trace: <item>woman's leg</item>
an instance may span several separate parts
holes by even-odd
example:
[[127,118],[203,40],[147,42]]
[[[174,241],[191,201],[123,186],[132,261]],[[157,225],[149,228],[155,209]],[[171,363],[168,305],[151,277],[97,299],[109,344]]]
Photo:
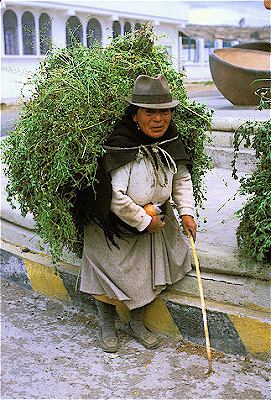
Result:
[[[100,340],[101,347],[108,352],[116,352],[119,347],[119,342],[116,331],[115,324],[116,306],[123,305],[123,302],[116,299],[111,299],[105,295],[92,295],[95,299],[99,314],[101,327]],[[145,327],[144,322],[144,306],[129,311],[130,320],[129,325],[129,333],[148,349],[156,349],[159,345],[160,341],[155,334]]]
[[120,306],[124,303],[123,302],[117,299],[113,298],[109,298],[108,296],[104,295],[95,295],[97,294],[93,295],[92,293],[92,297],[94,297],[96,299],[105,303],[111,304],[116,306]]
[[129,333],[134,337],[139,340],[141,344],[143,344],[146,348],[150,349],[154,349],[158,347],[160,342],[156,335],[147,328],[145,327],[144,322],[144,306],[139,308],[134,309],[129,312],[130,316],[129,329]]
[[100,320],[100,344],[104,351],[109,352],[116,352],[119,347],[119,338],[118,340],[115,324],[116,309],[115,305],[104,302],[99,300],[95,297],[95,302],[97,307]]

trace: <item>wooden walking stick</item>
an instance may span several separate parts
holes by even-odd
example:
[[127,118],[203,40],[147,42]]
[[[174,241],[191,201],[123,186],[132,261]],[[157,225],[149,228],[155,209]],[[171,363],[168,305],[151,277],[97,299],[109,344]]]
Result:
[[213,372],[212,367],[211,351],[210,346],[210,342],[208,328],[206,310],[205,302],[203,292],[202,282],[200,272],[199,263],[196,252],[194,241],[192,234],[190,234],[190,239],[192,247],[192,250],[194,258],[196,268],[196,272],[198,280],[198,283],[200,295],[202,310],[205,334],[206,342],[207,355],[208,359],[208,369],[207,374],[211,374]]

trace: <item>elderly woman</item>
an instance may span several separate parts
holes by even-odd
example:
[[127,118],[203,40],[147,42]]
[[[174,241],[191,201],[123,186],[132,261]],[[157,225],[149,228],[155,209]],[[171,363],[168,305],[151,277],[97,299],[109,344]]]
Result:
[[[194,220],[194,203],[191,177],[189,172],[190,162],[172,119],[172,112],[180,101],[172,99],[166,78],[160,74],[154,77],[140,75],[135,81],[132,97],[126,99],[130,104],[123,119],[118,123],[114,131],[105,144],[106,153],[102,160],[106,175],[110,177],[112,189],[109,214],[111,223],[117,229],[111,244],[108,240],[100,223],[92,221],[85,229],[81,281],[81,291],[89,293],[95,298],[100,319],[100,345],[106,352],[116,352],[120,345],[115,326],[115,306],[120,302],[124,302],[128,308],[130,316],[129,333],[148,349],[156,348],[160,343],[156,335],[144,326],[143,319],[145,305],[153,301],[162,290],[182,279],[191,268],[191,263],[188,251],[188,245],[176,219],[171,205],[174,205],[182,220],[182,225],[187,236],[196,236],[196,224]],[[143,208],[148,204],[156,205],[157,213],[151,215]]]

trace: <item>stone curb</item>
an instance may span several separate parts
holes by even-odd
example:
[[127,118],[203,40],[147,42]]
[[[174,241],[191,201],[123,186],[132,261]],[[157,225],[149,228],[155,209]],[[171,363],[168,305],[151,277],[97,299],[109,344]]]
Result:
[[224,117],[225,118],[217,117],[219,118],[214,117],[212,121],[211,128],[212,130],[216,131],[233,132],[237,129],[249,119],[240,118],[238,118]]
[[[225,304],[221,302],[206,300],[206,308],[211,347],[225,353],[237,354],[245,356],[252,355],[253,357],[268,361],[271,355],[271,344],[270,340],[271,328],[271,317],[270,312],[257,310],[253,310],[247,307],[239,307]],[[200,345],[205,345],[205,338],[200,301],[198,297],[193,297],[184,293],[172,293],[169,291],[162,296],[183,339],[187,340]]]
[[[254,116],[252,115],[248,118],[244,118],[228,117],[214,116],[212,120],[211,127],[212,130],[216,131],[233,132],[239,128],[242,124],[244,124],[249,121],[251,122],[256,121],[261,121],[263,122],[269,120],[263,116],[260,119],[259,116],[252,117]],[[270,117],[271,119],[271,114]]]
[[[222,168],[232,170],[232,162],[234,158],[234,153],[233,148],[219,146],[215,145],[214,147],[209,146],[205,146],[205,152],[211,159],[211,163],[212,167],[218,168]],[[252,173],[256,169],[257,165],[257,161],[254,150],[250,149],[241,149],[238,153],[238,157],[236,161],[236,167],[238,171],[242,171],[244,173]],[[216,138],[218,143],[221,139]]]
[[[10,280],[29,289],[71,305],[79,309],[83,308],[92,313],[96,311],[92,297],[76,289],[80,267],[75,265],[64,262],[53,264],[49,256],[32,252],[17,245],[2,240],[1,251],[2,269],[1,273],[3,278]],[[207,300],[206,304],[211,344],[212,348],[229,354],[250,355],[266,361],[271,357],[270,329],[271,323],[270,312],[246,307],[233,306],[221,302]],[[147,307],[145,315],[145,322],[148,327],[154,330],[173,337],[180,337],[200,345],[206,345],[201,312],[201,306],[198,298],[181,292],[166,291]],[[123,308],[118,310],[120,317],[126,321],[128,317],[127,309]]]

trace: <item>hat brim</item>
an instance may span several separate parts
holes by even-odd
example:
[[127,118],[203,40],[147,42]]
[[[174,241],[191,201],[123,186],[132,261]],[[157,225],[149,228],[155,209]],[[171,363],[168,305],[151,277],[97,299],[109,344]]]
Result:
[[128,97],[126,99],[127,102],[136,106],[144,108],[158,109],[173,108],[177,106],[180,103],[179,100],[175,99],[174,98],[171,102],[163,103],[148,104],[144,103],[136,103],[132,101],[132,96]]

